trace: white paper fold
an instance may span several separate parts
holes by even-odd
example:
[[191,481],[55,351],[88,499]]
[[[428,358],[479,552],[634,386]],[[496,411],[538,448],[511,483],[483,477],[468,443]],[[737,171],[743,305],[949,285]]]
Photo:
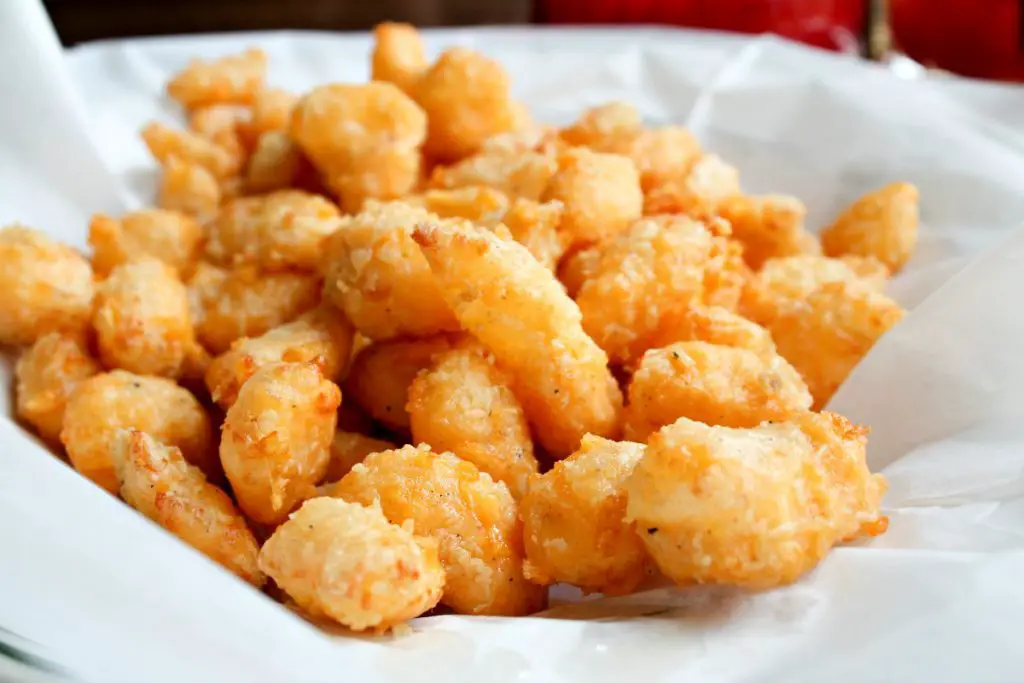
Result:
[[[0,625],[40,644],[40,650],[89,681],[107,683],[333,681],[519,681],[614,682],[636,674],[650,681],[930,681],[1024,681],[1018,632],[1024,617],[1024,385],[1024,319],[1015,302],[1024,289],[1024,233],[1012,233],[1024,220],[1024,143],[1008,125],[1007,102],[1023,101],[1015,89],[959,83],[906,82],[876,67],[773,40],[644,28],[636,31],[466,30],[429,33],[431,50],[459,42],[498,57],[513,74],[516,92],[541,119],[565,123],[585,106],[616,98],[633,101],[650,121],[688,123],[706,145],[740,167],[746,190],[796,193],[809,204],[812,227],[819,227],[856,196],[895,178],[921,187],[923,223],[920,249],[891,292],[913,312],[872,351],[832,403],[835,408],[873,427],[870,460],[890,477],[891,532],[871,544],[837,549],[816,572],[789,588],[753,596],[721,589],[660,590],[623,598],[561,605],[547,617],[516,619],[445,617],[419,620],[411,637],[381,642],[325,635],[227,574],[65,467],[9,419],[10,370],[0,372]],[[282,33],[111,42],[82,46],[61,57],[34,2],[0,3],[0,51],[4,65],[0,87],[8,97],[0,113],[0,219],[21,219],[81,245],[89,212],[138,206],[150,200],[155,168],[135,134],[145,120],[178,116],[162,94],[163,83],[193,55],[214,56],[259,43],[271,56],[271,83],[299,91],[322,82],[367,78],[367,36]]]
[[[46,14],[38,0],[6,0],[0,3],[0,89],[3,101],[0,111],[0,175],[4,201],[0,203],[0,223],[19,221],[49,225],[70,232],[77,231],[83,213],[100,210],[116,210],[123,201],[117,184],[100,160],[88,130],[81,101],[88,94],[70,78],[60,44],[50,28]],[[79,234],[77,242],[84,242],[84,235]]]

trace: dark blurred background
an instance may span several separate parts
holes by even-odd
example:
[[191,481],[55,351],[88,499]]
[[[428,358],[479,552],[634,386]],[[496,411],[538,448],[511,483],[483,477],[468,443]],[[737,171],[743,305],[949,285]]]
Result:
[[1024,0],[43,0],[65,45],[102,38],[202,32],[286,29],[364,30],[383,20],[406,21],[422,27],[525,24],[662,24],[756,33],[771,32],[815,46],[881,59],[897,49],[924,64],[976,77],[1024,81]]
[[287,29],[353,30],[366,29],[383,20],[406,21],[421,26],[454,26],[527,23],[532,19],[532,0],[43,0],[65,44],[115,37],[203,32]]

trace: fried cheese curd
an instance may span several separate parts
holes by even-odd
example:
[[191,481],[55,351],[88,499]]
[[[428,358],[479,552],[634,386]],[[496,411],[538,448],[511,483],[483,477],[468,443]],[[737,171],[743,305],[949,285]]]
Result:
[[710,426],[683,418],[653,435],[627,483],[627,513],[662,572],[679,584],[714,583],[762,589],[791,583],[815,566],[835,544],[864,535],[879,535],[888,526],[879,506],[887,484],[882,476],[869,472],[865,459],[867,429],[855,426],[838,414],[804,412],[779,423],[767,423],[750,429]]
[[527,493],[520,502],[526,557],[524,572],[531,581],[544,585],[561,582],[572,584],[586,591],[615,595],[629,593],[645,579],[649,560],[643,542],[631,523],[624,521],[627,502],[625,484],[644,451],[643,444],[612,441],[586,434],[577,452],[558,462],[545,474],[534,477]]
[[102,214],[94,215],[89,225],[88,241],[93,251],[92,263],[94,271],[101,276],[106,276],[118,265],[145,257],[161,260],[183,277],[187,277],[195,266],[203,249],[204,230],[193,218],[180,212],[157,209],[146,209],[129,213],[118,219]]
[[744,348],[721,346],[698,341],[687,341],[648,351],[643,357],[629,385],[629,399],[626,411],[626,438],[644,443],[650,434],[682,417],[710,424],[737,427],[753,427],[767,420],[781,420],[811,407],[812,397],[798,372],[783,357],[772,354],[766,358]]
[[584,433],[613,437],[620,431],[622,397],[617,383],[609,369],[607,356],[584,331],[579,308],[565,293],[558,280],[521,245],[480,229],[439,225],[423,225],[413,235],[430,265],[444,296],[463,327],[493,353],[498,363],[513,376],[514,389],[533,427],[535,438],[554,457],[564,457],[577,449]]
[[147,256],[118,266],[98,285],[93,320],[99,357],[106,367],[123,369],[134,373],[178,378],[196,368],[205,365],[205,352],[197,342],[191,318],[188,291],[173,268],[163,262]]
[[559,137],[571,146],[578,147],[587,147],[597,152],[618,153],[643,131],[642,119],[638,110],[631,104],[619,101],[613,101],[586,109],[571,125],[559,131]]
[[422,194],[405,197],[401,201],[423,208],[441,218],[460,218],[472,221],[480,227],[495,228],[499,225],[504,226],[515,240],[525,246],[535,258],[553,271],[569,245],[569,239],[560,229],[564,213],[564,205],[557,201],[540,202],[519,197],[512,200],[501,191],[485,186],[467,186],[454,189],[429,189]]
[[531,435],[522,407],[510,388],[512,380],[508,373],[497,366],[492,355],[473,341],[467,341],[450,350],[438,353],[427,368],[418,374],[409,388],[407,405],[413,442],[427,444],[439,452],[449,451],[472,463],[496,480],[504,482],[517,500],[525,493],[530,476],[539,472]]
[[769,328],[780,354],[788,360],[802,376],[814,399],[814,406],[819,408],[825,405],[853,369],[868,352],[879,338],[903,318],[905,312],[900,305],[888,297],[859,282],[832,282],[824,285],[810,293],[807,297],[788,306],[770,323]]
[[472,221],[482,227],[489,227],[498,223],[508,210],[510,201],[507,195],[491,187],[481,185],[461,187],[454,189],[429,189],[419,194],[409,195],[402,198],[401,202],[422,208],[440,218],[460,218]]
[[339,228],[324,245],[321,266],[324,276],[324,296],[346,314],[359,331],[371,339],[380,340],[404,336],[421,337],[448,331],[459,331],[459,325],[455,315],[447,304],[426,260],[413,239],[412,232],[418,224],[440,220],[436,216],[420,208],[397,201],[384,203],[369,202],[362,213],[342,219]]
[[550,270],[554,272],[569,246],[571,239],[561,228],[565,209],[563,203],[556,201],[538,202],[523,198],[516,198],[500,222],[508,229],[511,237],[524,246],[539,262]]
[[203,166],[171,156],[163,164],[162,175],[158,191],[157,206],[166,210],[180,212],[191,216],[205,219],[216,212],[223,196],[221,188],[216,178]]
[[18,225],[11,225],[0,229],[0,286],[5,294],[0,299],[0,344],[17,345],[30,345],[43,335],[53,332],[80,333],[89,326],[95,288],[93,272],[88,260],[72,248],[55,241],[40,231]]
[[407,23],[385,22],[374,27],[374,46],[371,56],[371,80],[388,82],[392,83],[408,95],[413,96],[417,83],[430,66],[426,57],[425,48],[419,33],[415,27]]
[[234,402],[242,385],[261,368],[273,363],[316,363],[325,379],[335,380],[349,359],[354,333],[353,328],[343,316],[328,307],[321,306],[289,323],[276,327],[257,337],[239,339],[232,344],[230,349],[213,360],[205,375],[206,384],[214,401],[226,410]]
[[311,165],[303,153],[286,132],[273,130],[261,134],[256,141],[245,170],[245,189],[247,193],[266,193],[293,187],[303,182],[304,178],[312,174]]
[[668,126],[644,130],[639,112],[632,105],[622,102],[610,102],[586,110],[573,124],[559,132],[560,138],[570,145],[587,147],[597,152],[617,154],[629,157],[634,163],[640,175],[641,188],[646,192],[657,186],[684,176],[701,156],[701,149],[695,137],[687,129],[677,126]]
[[716,214],[721,204],[727,199],[740,193],[739,171],[714,154],[706,154],[694,161],[685,175],[671,178],[651,188],[644,194],[644,215],[672,213],[680,213],[703,219]]
[[887,266],[875,257],[846,254],[837,259],[844,263],[866,284],[877,291],[884,292],[892,273]]
[[718,306],[735,311],[740,308],[743,296],[753,276],[753,272],[746,263],[743,257],[743,248],[742,244],[726,235],[718,234],[713,239],[710,259],[705,266],[704,291],[703,298],[705,305]]
[[385,516],[394,524],[411,523],[413,533],[434,538],[439,544],[441,562],[445,569],[446,577],[442,602],[459,613],[510,616],[530,614],[543,608],[545,600],[545,589],[526,580],[522,572],[522,531],[515,502],[505,485],[480,472],[473,464],[448,453],[434,453],[427,447],[406,446],[400,449],[371,454],[330,489],[330,495],[365,505],[379,504]]
[[291,321],[318,305],[320,298],[320,279],[312,274],[286,272],[262,273],[259,269],[249,266],[226,269],[201,261],[188,282],[191,314],[197,339],[212,353],[219,354],[227,351],[235,340],[245,337],[257,337],[280,325]]
[[427,116],[418,105],[394,85],[384,82],[372,82],[364,85],[336,84],[318,87],[299,100],[292,115],[290,134],[322,174],[327,184],[338,196],[338,200],[344,211],[357,212],[366,199],[391,199],[409,193],[419,181],[421,170],[420,150],[427,133]]
[[334,498],[320,497],[307,501],[271,535],[260,551],[259,566],[298,606],[314,617],[326,617],[356,631],[371,629],[383,632],[434,607],[441,596],[446,576],[439,560],[437,542],[412,533],[401,526],[389,523],[378,507],[366,507]]
[[452,339],[444,335],[418,339],[398,339],[373,344],[360,351],[353,360],[344,385],[346,395],[362,408],[375,420],[392,430],[407,435],[412,427],[407,407],[409,388],[419,373],[430,365],[434,356],[451,348]]
[[179,449],[165,445],[144,432],[122,429],[114,433],[111,441],[110,454],[122,499],[132,507],[220,565],[257,587],[262,586],[266,578],[257,566],[259,546],[244,518],[227,495],[220,489],[207,481],[202,471],[185,460]]
[[219,180],[235,175],[240,171],[243,161],[241,156],[217,144],[211,140],[195,132],[175,130],[154,121],[143,128],[141,135],[153,157],[163,166],[172,158],[203,167]]
[[716,345],[746,349],[765,359],[770,359],[776,355],[775,345],[767,329],[742,316],[722,307],[696,304],[684,309],[677,309],[664,316],[653,335],[648,340],[650,348],[662,348],[677,342],[698,341]]
[[529,122],[524,119],[522,126],[512,131],[495,135],[485,140],[481,147],[480,153],[494,153],[517,154],[529,151],[542,152],[548,154],[567,147],[557,138],[557,129],[551,126]]
[[640,175],[641,186],[645,193],[687,175],[701,157],[702,153],[699,143],[690,131],[680,126],[664,126],[643,131],[619,152],[629,157],[634,163]]
[[295,94],[279,88],[264,88],[259,89],[255,94],[250,109],[250,120],[240,123],[240,132],[248,147],[255,147],[257,140],[266,133],[275,132],[287,133],[289,128],[293,110],[299,99]]
[[720,202],[717,207],[717,214],[729,222],[732,230],[732,237],[743,244],[743,258],[752,269],[757,270],[767,259],[802,254],[820,254],[821,248],[816,237],[804,229],[804,219],[806,215],[806,207],[798,198],[784,195],[772,195],[758,196],[734,195]]
[[220,479],[220,468],[216,454],[216,441],[210,418],[201,404],[190,392],[167,378],[137,375],[120,369],[83,379],[73,390],[67,400],[60,438],[75,469],[108,491],[116,492],[118,487],[110,452],[110,442],[119,429],[141,430],[166,445],[179,449],[188,462],[198,467],[211,479]]
[[821,240],[825,253],[830,256],[858,255],[875,257],[894,273],[898,272],[908,261],[916,245],[919,219],[919,193],[914,185],[900,181],[863,196],[844,211],[833,224],[822,232]]
[[339,430],[364,434],[374,433],[377,428],[376,422],[351,398],[346,384],[343,389],[346,399],[339,409],[337,425]]
[[15,412],[19,418],[32,426],[42,438],[52,443],[59,443],[67,401],[74,388],[82,381],[100,372],[102,367],[91,357],[84,339],[79,335],[54,332],[41,337],[19,357],[15,367]]
[[476,153],[489,137],[516,129],[520,122],[520,112],[510,93],[510,77],[499,63],[475,51],[461,47],[454,47],[444,51],[416,82],[413,91],[413,97],[427,115],[428,131],[423,151],[434,159],[446,162],[457,161]]
[[263,84],[267,66],[266,54],[258,49],[249,49],[240,54],[227,56],[211,62],[193,60],[167,84],[167,93],[187,109],[216,104],[249,104]]
[[262,367],[243,384],[234,403],[228,409],[222,428],[220,459],[241,509],[247,516],[260,523],[274,525],[283,522],[299,503],[309,497],[326,472],[330,457],[329,445],[334,434],[341,393],[337,385],[323,378],[317,366],[307,363],[274,363]]
[[704,268],[709,259],[712,246],[712,236],[702,223],[682,216],[659,220],[640,220],[602,248],[599,262],[579,290],[576,300],[582,315],[584,329],[615,363],[627,364],[650,348],[649,338],[655,331],[665,315],[677,309],[685,309],[694,301],[700,301],[703,292]]
[[324,481],[331,483],[336,482],[346,475],[357,464],[361,462],[372,453],[380,452],[397,448],[396,444],[379,439],[373,438],[357,432],[344,431],[339,429],[335,434],[330,444],[330,459]]
[[239,198],[226,203],[207,227],[208,235],[205,251],[206,257],[214,263],[225,266],[254,265],[268,272],[284,270],[303,271],[314,271],[321,255],[321,243],[337,229],[341,222],[339,208],[325,197],[297,190],[287,189],[260,196]]
[[883,292],[888,279],[888,270],[874,258],[848,257],[841,259],[811,255],[803,255],[769,259],[750,280],[744,290],[740,305],[740,311],[744,316],[766,326],[784,309],[795,303],[805,300],[813,291],[826,284],[834,282],[860,283],[878,292]]
[[447,166],[442,165],[434,168],[430,176],[429,185],[434,188],[449,189],[471,186],[488,186],[502,192],[511,197],[541,201],[550,181],[558,171],[559,165],[555,155],[530,148],[524,150],[499,146],[489,147],[485,146],[480,152]]
[[189,117],[188,124],[190,130],[208,139],[237,157],[244,159],[248,153],[247,146],[242,134],[242,128],[251,119],[251,111],[249,107],[229,104],[214,104],[195,109]]
[[597,153],[585,148],[574,148],[561,155],[558,160],[559,167],[542,196],[543,201],[560,201],[564,206],[561,228],[571,241],[571,246],[590,244],[614,236],[627,228],[642,215],[643,199],[638,172],[631,159],[618,155]]
[[601,262],[603,244],[597,244],[574,251],[560,261],[557,270],[557,276],[569,296],[575,300],[584,283],[598,272]]

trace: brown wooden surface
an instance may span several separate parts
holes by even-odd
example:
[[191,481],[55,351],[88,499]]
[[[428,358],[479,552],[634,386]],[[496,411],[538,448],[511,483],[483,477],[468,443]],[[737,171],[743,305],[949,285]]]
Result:
[[114,37],[220,31],[293,29],[350,30],[366,29],[383,20],[407,21],[420,26],[447,26],[524,23],[530,21],[531,0],[158,0],[43,0],[64,44]]

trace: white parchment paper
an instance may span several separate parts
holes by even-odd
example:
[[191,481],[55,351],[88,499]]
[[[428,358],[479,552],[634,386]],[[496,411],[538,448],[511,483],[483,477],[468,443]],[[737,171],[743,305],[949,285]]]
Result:
[[[720,589],[670,590],[556,606],[547,616],[523,619],[442,617],[418,620],[411,636],[390,642],[326,635],[265,598],[71,471],[10,419],[10,367],[0,366],[0,626],[34,643],[37,650],[88,682],[394,682],[429,680],[479,683],[513,681],[617,682],[636,675],[647,681],[845,681],[1024,681],[1020,631],[1024,610],[1024,319],[1018,300],[1024,287],[1024,199],[1024,141],[1013,129],[1024,95],[1010,87],[900,81],[882,69],[774,40],[643,28],[639,30],[465,30],[428,33],[429,47],[466,44],[501,59],[514,77],[515,91],[542,120],[565,123],[586,106],[612,99],[629,99],[653,123],[686,122],[707,146],[741,168],[745,190],[794,193],[808,202],[812,227],[819,227],[857,195],[897,178],[915,182],[922,192],[921,248],[890,291],[913,312],[861,363],[832,406],[873,428],[869,460],[889,477],[890,532],[873,543],[837,549],[817,570],[793,587],[755,595]],[[165,81],[192,56],[211,57],[257,44],[269,52],[271,84],[299,91],[323,82],[365,80],[369,42],[364,35],[278,33],[109,42],[60,51],[35,1],[11,0],[0,5],[0,222],[25,221],[81,246],[90,212],[129,209],[151,200],[156,174],[136,131],[148,119],[178,120],[178,113],[162,94]]]

